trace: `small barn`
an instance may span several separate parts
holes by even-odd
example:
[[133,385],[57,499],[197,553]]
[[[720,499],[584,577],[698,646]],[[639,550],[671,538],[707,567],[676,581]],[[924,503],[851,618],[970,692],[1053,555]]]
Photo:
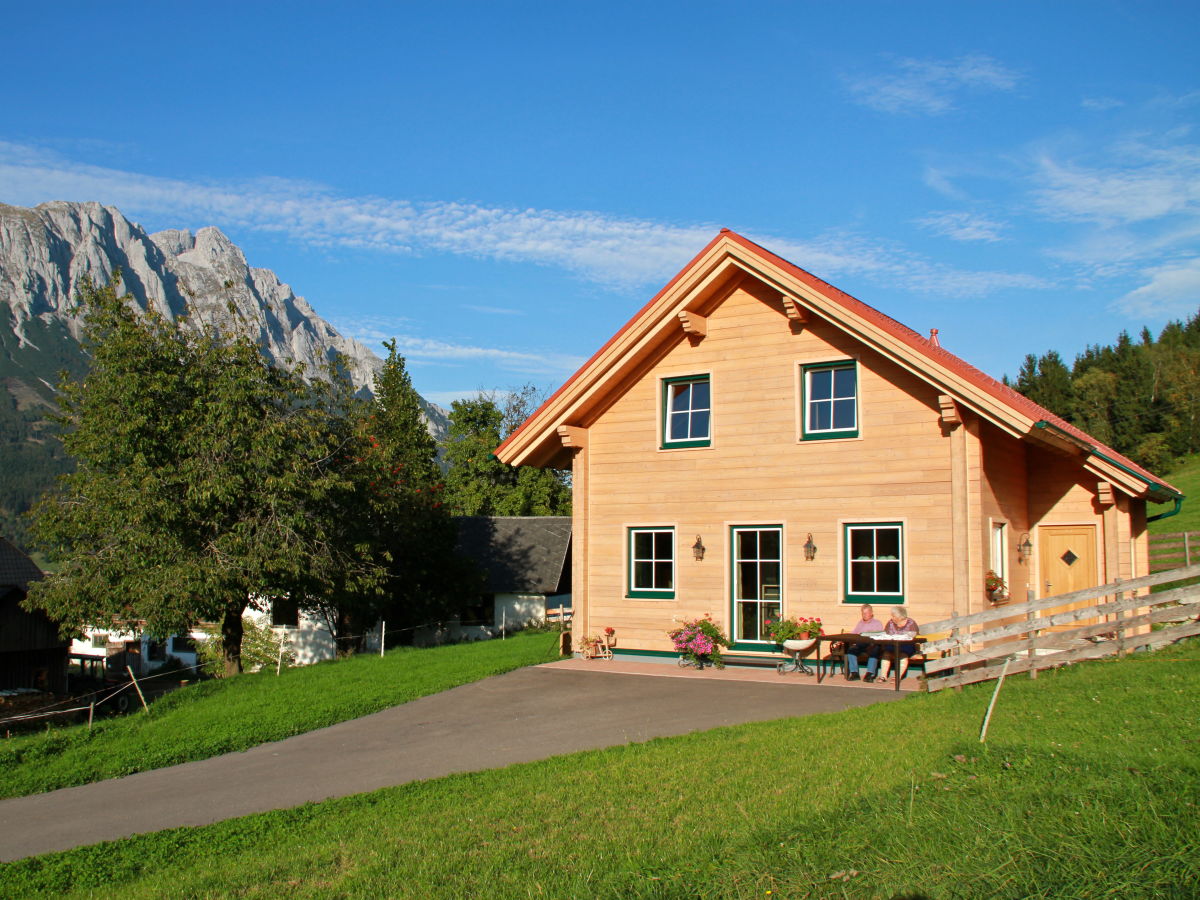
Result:
[[68,642],[60,637],[57,624],[41,611],[29,612],[20,605],[26,597],[29,584],[43,577],[43,573],[26,554],[6,539],[0,536],[0,689],[29,688],[54,692],[64,692],[67,686]]
[[478,604],[463,612],[462,623],[464,628],[475,625],[485,630],[512,629],[545,622],[548,610],[553,617],[561,608],[569,614],[571,606],[571,565],[570,560],[571,518],[567,516],[497,517],[458,517],[459,531],[457,553],[475,562],[484,575],[484,588]]

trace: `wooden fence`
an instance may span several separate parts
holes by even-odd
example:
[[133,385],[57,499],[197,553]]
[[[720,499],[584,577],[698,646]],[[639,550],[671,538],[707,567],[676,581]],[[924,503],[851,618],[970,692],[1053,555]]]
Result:
[[[1006,605],[980,613],[954,617],[922,626],[923,634],[950,633],[948,637],[929,640],[922,648],[926,655],[926,689],[931,691],[999,678],[1003,661],[1008,660],[1008,674],[1029,671],[1034,678],[1038,671],[1071,662],[1119,655],[1140,648],[1154,649],[1186,637],[1200,635],[1200,584],[1185,583],[1200,576],[1200,563],[1138,578],[1023,603]],[[1161,589],[1179,581],[1184,585]],[[928,677],[948,671],[943,677]]]
[[1149,558],[1151,574],[1183,566],[1189,566],[1194,562],[1200,562],[1200,532],[1179,532],[1175,533],[1150,535]]

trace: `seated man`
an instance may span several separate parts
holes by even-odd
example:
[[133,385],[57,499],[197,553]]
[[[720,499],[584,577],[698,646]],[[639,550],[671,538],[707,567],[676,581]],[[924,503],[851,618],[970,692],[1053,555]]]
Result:
[[[865,643],[856,643],[847,641],[844,648],[845,676],[847,681],[860,680],[858,654]],[[874,617],[873,607],[869,604],[863,604],[860,610],[861,619],[852,627],[852,633],[857,634],[880,632],[884,630],[884,625]]]
[[[905,606],[895,606],[892,611],[888,622],[884,630],[888,635],[902,635],[914,638],[919,631],[919,626],[913,619],[909,618]],[[917,646],[915,642],[898,641],[891,644],[895,658],[900,666],[899,675],[901,680],[906,673],[910,657],[916,652]],[[889,647],[885,644],[876,644],[871,650],[871,658],[868,663],[868,674],[864,680],[869,682],[874,680],[874,670],[878,665],[883,654]],[[889,674],[891,661],[884,659],[878,678],[882,681],[886,681]]]

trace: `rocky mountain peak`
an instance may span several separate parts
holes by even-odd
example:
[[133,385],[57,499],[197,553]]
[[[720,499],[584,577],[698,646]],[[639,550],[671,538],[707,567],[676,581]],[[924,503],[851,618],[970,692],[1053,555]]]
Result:
[[[208,226],[195,231],[175,229],[149,234],[114,207],[93,203],[54,201],[29,209],[0,204],[0,308],[0,328],[9,327],[13,336],[4,343],[35,350],[48,334],[68,333],[78,339],[80,324],[72,310],[76,285],[86,275],[103,285],[119,268],[125,290],[142,309],[154,309],[172,320],[184,315],[186,327],[201,329],[218,324],[247,330],[270,360],[303,367],[310,376],[319,376],[338,354],[342,355],[357,389],[370,392],[382,360],[360,342],[342,336],[271,270],[250,267],[243,252],[218,227]],[[426,403],[426,415],[435,437],[445,434],[445,411]]]

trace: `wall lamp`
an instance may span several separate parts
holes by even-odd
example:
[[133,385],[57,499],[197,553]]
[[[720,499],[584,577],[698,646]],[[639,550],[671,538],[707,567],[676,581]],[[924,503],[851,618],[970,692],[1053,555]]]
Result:
[[806,541],[803,547],[806,561],[811,561],[815,559],[818,548],[814,541],[811,533],[809,533]]
[[696,561],[703,561],[706,549],[702,542],[700,535],[696,535],[696,542],[692,546],[692,551]]
[[1025,532],[1017,546],[1018,556],[1018,561],[1022,563],[1026,562],[1031,558],[1033,550],[1033,546],[1028,532]]

